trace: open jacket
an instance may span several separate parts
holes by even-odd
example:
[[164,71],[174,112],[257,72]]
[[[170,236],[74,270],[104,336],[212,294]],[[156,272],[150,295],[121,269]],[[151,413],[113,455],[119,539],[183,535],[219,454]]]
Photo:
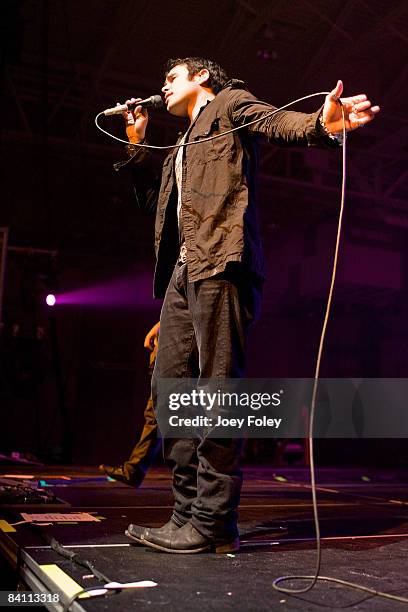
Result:
[[[258,166],[258,135],[264,135],[272,142],[282,145],[338,147],[338,143],[327,136],[318,120],[321,109],[311,115],[284,110],[262,120],[262,118],[276,107],[258,100],[246,90],[243,81],[231,80],[215,97],[202,108],[186,133],[185,142],[197,142],[260,118],[255,124],[214,140],[186,147],[183,158],[181,222],[187,252],[188,276],[190,282],[210,277],[224,271],[228,262],[241,262],[246,271],[264,279],[264,262],[257,215],[256,187]],[[154,284],[154,297],[163,297],[179,254],[180,246],[177,216],[177,191],[174,169],[176,147],[164,160],[161,179],[153,165],[148,150],[129,145],[128,149],[133,149],[132,167],[134,190],[140,208],[156,213],[155,236],[156,266]]]

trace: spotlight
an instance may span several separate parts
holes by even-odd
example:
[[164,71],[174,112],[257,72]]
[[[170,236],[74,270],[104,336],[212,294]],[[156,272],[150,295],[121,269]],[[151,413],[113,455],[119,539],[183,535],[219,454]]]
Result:
[[56,303],[56,298],[54,294],[48,294],[46,297],[46,303],[49,307],[53,307]]

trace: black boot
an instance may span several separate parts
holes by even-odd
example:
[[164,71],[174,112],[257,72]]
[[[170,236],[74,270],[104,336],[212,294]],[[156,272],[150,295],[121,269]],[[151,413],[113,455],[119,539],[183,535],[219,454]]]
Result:
[[153,528],[145,527],[133,524],[129,525],[125,533],[128,536],[138,543],[145,544],[146,540],[150,540],[152,538],[165,538],[175,531],[176,531],[182,527],[171,517],[169,521],[166,524],[159,528]]
[[169,524],[165,525],[166,529],[162,530],[154,530],[134,525],[130,525],[126,534],[139,543],[163,552],[172,553],[187,553],[189,554],[203,552],[230,553],[239,550],[239,537],[229,540],[217,539],[213,541],[207,538],[197,531],[191,523],[187,523],[182,527],[174,529],[169,527]]

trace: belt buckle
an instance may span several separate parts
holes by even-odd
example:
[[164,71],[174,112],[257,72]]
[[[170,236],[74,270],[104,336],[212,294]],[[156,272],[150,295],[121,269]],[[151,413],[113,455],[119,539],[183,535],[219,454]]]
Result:
[[185,244],[183,244],[180,249],[179,260],[179,262],[184,263],[182,264],[186,263],[187,259],[187,249]]

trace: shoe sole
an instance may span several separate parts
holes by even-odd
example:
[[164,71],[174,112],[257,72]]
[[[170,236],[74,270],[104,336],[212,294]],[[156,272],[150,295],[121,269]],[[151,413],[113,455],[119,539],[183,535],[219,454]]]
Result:
[[148,541],[144,539],[137,538],[131,534],[126,529],[125,534],[140,545],[149,547],[163,552],[175,554],[193,554],[203,552],[214,552],[218,554],[226,554],[236,552],[239,550],[239,538],[237,538],[231,542],[223,544],[209,544],[203,547],[190,550],[184,550],[170,549]]

